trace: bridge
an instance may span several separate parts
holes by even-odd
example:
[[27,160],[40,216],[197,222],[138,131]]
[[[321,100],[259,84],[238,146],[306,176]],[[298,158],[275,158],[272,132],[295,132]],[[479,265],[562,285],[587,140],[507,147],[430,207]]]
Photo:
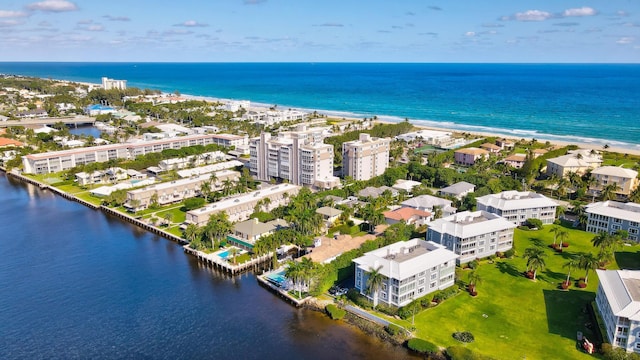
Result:
[[34,118],[15,120],[0,121],[0,128],[4,128],[12,126],[46,125],[52,125],[61,122],[69,126],[88,125],[93,125],[95,122],[95,117],[83,116],[77,116],[73,117],[56,117],[38,118]]

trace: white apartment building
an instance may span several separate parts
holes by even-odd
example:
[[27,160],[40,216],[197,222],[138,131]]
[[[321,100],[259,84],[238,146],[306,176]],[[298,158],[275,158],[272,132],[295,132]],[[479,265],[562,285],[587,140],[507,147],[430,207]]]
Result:
[[523,225],[527,219],[532,218],[541,220],[543,224],[551,224],[555,221],[556,209],[558,204],[554,201],[541,194],[528,191],[505,191],[500,193],[487,195],[476,198],[477,204],[477,210],[481,210],[499,215],[517,225]]
[[269,126],[282,122],[287,121],[302,121],[308,117],[308,113],[296,110],[279,110],[257,111],[253,110],[251,111],[247,111],[243,116],[243,120],[245,120],[264,125]]
[[326,128],[307,128],[303,125],[299,125],[295,131],[279,133],[276,138],[267,133],[262,133],[260,137],[251,139],[249,144],[250,150],[250,161],[249,166],[251,173],[261,180],[269,180],[274,177],[286,180],[295,185],[311,185],[323,188],[333,187],[339,185],[339,179],[333,176],[333,146],[322,142]]
[[[151,205],[153,196],[156,195],[158,205],[164,205],[181,201],[185,199],[192,198],[200,195],[202,184],[211,181],[210,173],[195,177],[182,179],[151,185],[140,189],[132,190],[127,192],[127,198],[124,207],[132,211],[138,211],[146,209]],[[237,171],[224,170],[216,173],[217,182],[211,185],[212,191],[218,191],[222,190],[222,182],[228,179],[233,181],[237,181],[240,175]]]
[[627,196],[638,187],[639,180],[637,171],[620,167],[612,166],[602,166],[592,171],[591,175],[595,180],[596,184],[589,189],[594,191],[599,192],[608,185],[615,184],[618,186],[617,194]]
[[483,211],[466,211],[432,221],[429,225],[426,239],[444,245],[449,249],[460,256],[457,260],[460,264],[469,262],[476,259],[493,255],[497,252],[503,252],[512,249],[515,224],[497,215]]
[[598,288],[596,296],[596,304],[603,320],[607,339],[614,347],[622,348],[627,352],[631,352],[640,353],[640,271],[626,270],[603,270],[597,269],[596,271],[600,282]]
[[343,175],[351,177],[356,180],[368,180],[372,178],[383,174],[389,164],[389,154],[391,138],[372,138],[368,133],[361,133],[358,140],[343,143],[342,154],[343,152]]
[[125,90],[127,87],[127,81],[125,80],[118,80],[110,79],[106,77],[102,77],[101,79],[102,81],[102,85],[103,89],[107,90],[114,89]]
[[437,290],[441,290],[453,285],[455,281],[455,266],[458,256],[441,245],[415,238],[411,240],[398,242],[366,253],[362,256],[352,260],[355,264],[355,287],[364,295],[371,299],[376,294],[370,294],[367,290],[367,282],[372,269],[378,269],[384,278],[382,285],[377,294],[378,300],[388,305],[399,307],[407,305],[414,300]]
[[278,185],[269,187],[244,194],[228,198],[208,205],[202,208],[189,211],[186,214],[186,219],[185,223],[203,226],[207,223],[211,215],[221,212],[226,212],[228,216],[229,221],[235,222],[247,220],[254,211],[256,204],[264,199],[269,199],[268,203],[262,202],[264,211],[269,212],[278,207],[288,204],[291,198],[296,196],[302,187],[290,184],[280,184]]
[[603,231],[611,234],[619,230],[626,230],[629,234],[629,240],[640,241],[640,204],[632,203],[624,203],[613,201],[606,201],[602,202],[598,202],[587,205],[585,210],[588,216],[586,231],[598,234]]
[[140,155],[157,152],[167,149],[178,149],[184,147],[199,145],[208,145],[214,143],[213,135],[195,135],[150,141],[142,141],[134,143],[112,144],[92,147],[78,148],[74,149],[27,155],[23,157],[23,168],[24,173],[43,174],[63,171],[74,167],[80,165],[97,162],[104,162],[115,159],[132,159]]

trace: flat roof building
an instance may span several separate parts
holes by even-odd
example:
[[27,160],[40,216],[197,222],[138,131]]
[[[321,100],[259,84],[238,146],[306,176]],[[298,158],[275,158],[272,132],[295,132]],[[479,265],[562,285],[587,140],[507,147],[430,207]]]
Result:
[[606,332],[606,339],[612,346],[620,348],[628,352],[640,353],[640,271],[634,270],[604,270],[596,269],[599,280],[599,284],[596,296],[596,304],[602,318]]
[[483,211],[466,211],[432,221],[429,225],[426,239],[441,244],[460,256],[457,261],[461,263],[465,263],[511,249],[513,245],[513,237],[515,224],[497,215]]
[[613,201],[606,201],[602,202],[598,202],[587,205],[585,211],[588,217],[586,231],[593,233],[605,232],[611,234],[615,233],[618,230],[626,230],[629,234],[629,239],[635,241],[640,241],[640,204],[632,203],[625,203]]
[[[458,256],[441,245],[416,238],[408,241],[401,241],[366,253],[362,256],[352,260],[355,264],[355,286],[361,294],[371,299],[377,295],[375,302],[379,301],[391,306],[399,307],[407,305],[414,300],[437,290],[441,290],[453,285],[455,281],[455,264]],[[371,293],[367,290],[367,282],[371,271],[377,269],[383,277],[383,282],[377,294]]]
[[541,220],[543,224],[551,224],[555,221],[556,209],[558,204],[554,201],[541,194],[528,191],[520,191],[505,191],[500,193],[487,195],[476,198],[477,204],[477,210],[481,210],[496,214],[501,216],[517,225],[523,225],[527,219],[533,218]]
[[342,154],[343,152],[343,175],[351,177],[356,180],[368,180],[372,178],[383,174],[389,164],[389,155],[391,138],[375,138],[366,133],[361,133],[358,140],[343,143]]

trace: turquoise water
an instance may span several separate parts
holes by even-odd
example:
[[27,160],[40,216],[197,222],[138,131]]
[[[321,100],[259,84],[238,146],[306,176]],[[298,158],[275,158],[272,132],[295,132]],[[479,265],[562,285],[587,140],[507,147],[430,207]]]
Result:
[[324,111],[332,115],[377,117],[384,120],[399,121],[407,118],[418,124],[451,128],[461,131],[489,131],[518,137],[606,144],[640,149],[640,65],[632,64],[387,64],[365,63],[0,63],[0,72],[98,83],[102,76],[128,80],[131,86],[159,89],[163,91],[222,98],[245,99],[264,104]]
[[281,272],[277,272],[269,274],[265,276],[266,278],[271,280],[281,286],[285,283],[287,279],[286,278],[284,275],[285,274],[284,271],[279,271]]
[[217,254],[217,256],[223,259],[227,259],[229,256],[229,252],[228,250]]

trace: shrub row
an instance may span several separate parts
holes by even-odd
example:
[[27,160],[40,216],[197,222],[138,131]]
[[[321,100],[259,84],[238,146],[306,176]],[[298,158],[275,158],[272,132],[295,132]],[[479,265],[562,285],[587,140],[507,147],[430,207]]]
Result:
[[439,290],[420,298],[415,300],[406,306],[402,307],[397,310],[397,315],[403,319],[407,319],[414,314],[414,308],[416,313],[421,311],[432,306],[432,302],[439,303],[455,295],[459,292],[459,286],[452,286],[443,290]]
[[452,336],[453,336],[453,338],[461,342],[468,343],[472,343],[475,339],[472,333],[467,331],[463,331],[465,332],[454,332]]
[[413,338],[408,341],[407,346],[412,350],[421,353],[425,354],[430,353],[435,353],[439,352],[438,346],[428,341],[418,338]]

